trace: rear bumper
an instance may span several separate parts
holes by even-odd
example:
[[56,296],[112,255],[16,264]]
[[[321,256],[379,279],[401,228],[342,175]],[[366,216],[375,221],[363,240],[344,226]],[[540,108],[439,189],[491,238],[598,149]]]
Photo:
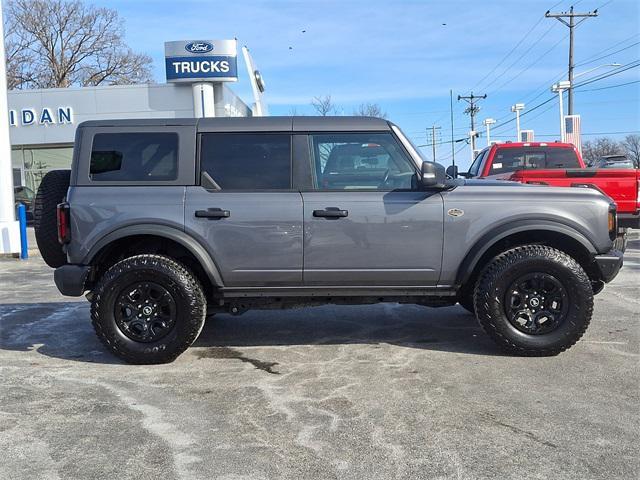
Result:
[[57,268],[54,272],[54,280],[58,289],[62,295],[75,297],[82,296],[86,289],[85,284],[90,272],[90,267],[85,265],[72,265],[68,264]]
[[601,280],[606,283],[612,281],[617,275],[623,264],[623,253],[618,250],[612,250],[606,254],[596,255],[594,260],[599,272]]
[[634,213],[617,213],[617,222],[619,227],[625,228],[640,229],[640,212]]

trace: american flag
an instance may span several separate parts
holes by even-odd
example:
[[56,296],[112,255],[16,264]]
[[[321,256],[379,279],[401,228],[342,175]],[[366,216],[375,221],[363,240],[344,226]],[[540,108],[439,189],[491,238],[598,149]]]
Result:
[[581,154],[581,130],[580,115],[566,115],[565,118],[565,137],[564,141],[568,143],[572,143],[576,147]]
[[534,142],[534,130],[521,130],[520,133],[520,142]]

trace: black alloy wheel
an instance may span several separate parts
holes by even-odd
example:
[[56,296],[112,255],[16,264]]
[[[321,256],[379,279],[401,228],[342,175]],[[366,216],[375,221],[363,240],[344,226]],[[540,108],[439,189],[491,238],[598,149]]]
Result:
[[167,289],[155,282],[136,282],[124,288],[116,298],[114,315],[117,327],[129,338],[139,342],[155,342],[167,335],[175,325],[177,315],[175,299]]
[[552,332],[560,326],[565,319],[568,311],[568,295],[563,285],[552,275],[540,272],[535,272],[518,277],[507,289],[504,303],[507,316],[513,326],[524,333],[534,335],[540,335]]

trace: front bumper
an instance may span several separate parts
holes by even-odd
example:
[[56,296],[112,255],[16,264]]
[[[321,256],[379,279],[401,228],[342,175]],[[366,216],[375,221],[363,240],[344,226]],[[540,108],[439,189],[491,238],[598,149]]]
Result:
[[85,285],[90,272],[91,267],[84,265],[78,265],[66,264],[54,270],[54,280],[58,289],[62,295],[75,297],[82,296],[86,289]]
[[618,227],[625,228],[640,229],[640,212],[634,213],[617,213],[617,221]]
[[618,250],[612,250],[606,254],[596,255],[595,258],[595,263],[600,275],[600,278],[603,282],[608,283],[616,277],[623,264],[623,253]]

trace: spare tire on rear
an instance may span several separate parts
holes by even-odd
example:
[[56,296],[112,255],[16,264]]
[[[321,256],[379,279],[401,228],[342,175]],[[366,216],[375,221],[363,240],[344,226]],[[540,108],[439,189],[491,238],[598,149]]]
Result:
[[52,268],[57,268],[67,263],[67,258],[58,240],[56,208],[65,198],[70,182],[70,170],[52,170],[45,175],[38,189],[34,204],[34,226],[37,245],[44,261]]

